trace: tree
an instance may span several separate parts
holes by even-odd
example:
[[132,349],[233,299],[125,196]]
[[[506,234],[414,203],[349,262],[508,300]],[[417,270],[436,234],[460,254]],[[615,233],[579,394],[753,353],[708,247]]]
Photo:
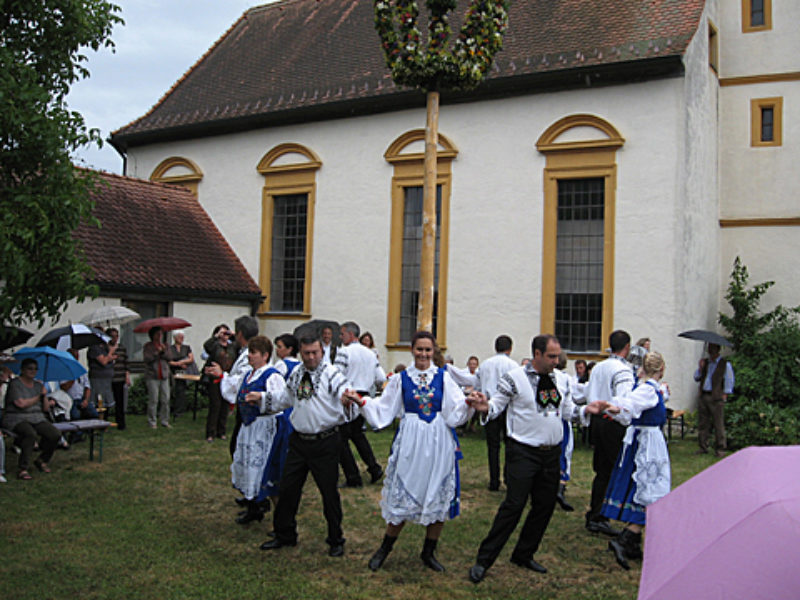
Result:
[[72,83],[89,75],[81,48],[114,47],[109,36],[114,25],[122,22],[117,5],[100,0],[0,0],[0,290],[0,327],[25,320],[38,321],[41,326],[47,317],[56,318],[70,299],[96,295],[96,288],[87,283],[90,270],[72,236],[73,230],[83,221],[93,223],[90,194],[98,179],[89,171],[76,169],[71,162],[71,154],[84,145],[102,143],[98,129],[88,129],[81,115],[67,106],[66,97]]
[[427,95],[422,246],[418,316],[418,329],[432,331],[436,226],[436,156],[438,144],[438,117],[440,92],[447,90],[469,90],[479,85],[492,63],[494,56],[502,47],[502,36],[508,22],[508,0],[471,0],[459,35],[450,47],[451,30],[448,13],[456,8],[457,0],[425,0],[429,13],[427,43],[423,42],[422,35],[417,23],[419,16],[418,2],[411,0],[374,0],[376,30],[380,36],[385,59],[396,84],[420,89]]

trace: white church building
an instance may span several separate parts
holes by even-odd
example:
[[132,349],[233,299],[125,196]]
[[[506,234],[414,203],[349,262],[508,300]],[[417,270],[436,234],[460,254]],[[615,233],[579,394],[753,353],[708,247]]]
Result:
[[[539,332],[555,333],[572,358],[602,359],[610,331],[625,328],[635,339],[646,336],[665,356],[675,409],[692,405],[696,394],[692,374],[703,347],[676,336],[685,329],[715,328],[734,258],[740,256],[754,281],[777,280],[766,303],[800,304],[800,278],[792,276],[800,246],[800,35],[800,3],[781,0],[519,0],[512,2],[504,45],[485,83],[473,93],[443,93],[439,125],[438,181],[439,191],[435,331],[440,344],[461,366],[471,354],[488,358],[499,333],[513,337],[515,360],[530,355],[530,339]],[[425,113],[424,94],[393,85],[374,27],[373,3],[362,0],[288,0],[247,10],[146,115],[112,133],[111,142],[124,157],[128,176],[188,186],[266,297],[255,313],[270,338],[311,319],[354,320],[374,335],[384,368],[411,361],[407,345],[416,325]]]

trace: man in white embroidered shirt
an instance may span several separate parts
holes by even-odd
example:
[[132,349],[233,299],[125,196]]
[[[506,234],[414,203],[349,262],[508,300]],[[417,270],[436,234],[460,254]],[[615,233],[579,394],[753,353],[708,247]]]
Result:
[[297,544],[297,529],[296,516],[305,481],[310,470],[322,497],[323,511],[328,527],[327,542],[330,556],[339,557],[343,555],[345,541],[341,527],[342,515],[341,501],[337,487],[339,453],[341,444],[339,429],[345,422],[342,398],[358,401],[358,395],[348,387],[348,382],[338,369],[322,361],[323,351],[318,338],[302,338],[300,342],[301,365],[295,368],[287,381],[284,393],[278,398],[269,400],[265,411],[272,413],[279,412],[292,406],[291,423],[294,429],[290,436],[288,453],[280,483],[280,493],[273,517],[275,537],[259,546],[263,550],[272,550]]
[[[341,325],[340,332],[343,347],[338,348],[333,364],[346,378],[356,392],[362,397],[371,395],[371,389],[381,386],[386,380],[386,376],[374,352],[359,342],[360,328],[354,321],[347,321]],[[383,474],[383,469],[377,461],[363,430],[365,418],[360,414],[356,414],[341,428],[342,442],[340,461],[345,477],[345,487],[362,487],[362,478],[349,445],[350,440],[354,444],[361,458],[366,464],[372,483],[377,482]]]
[[605,401],[577,407],[572,401],[566,380],[556,379],[552,372],[558,363],[561,347],[556,337],[547,334],[536,336],[532,342],[533,360],[526,367],[518,367],[503,375],[497,385],[496,394],[490,399],[480,392],[473,392],[469,398],[470,403],[477,411],[486,413],[481,422],[497,417],[505,408],[507,412],[507,435],[506,464],[507,494],[496,515],[490,531],[478,550],[476,563],[469,571],[470,580],[477,584],[483,579],[517,525],[530,497],[531,507],[511,557],[511,563],[541,573],[548,571],[533,558],[554,510],[560,477],[560,445],[563,434],[562,419],[570,421],[579,417],[586,422],[586,414],[598,413],[609,406]]

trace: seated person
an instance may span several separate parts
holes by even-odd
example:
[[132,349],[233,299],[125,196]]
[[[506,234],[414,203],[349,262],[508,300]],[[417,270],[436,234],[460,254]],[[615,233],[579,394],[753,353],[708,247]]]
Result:
[[[70,411],[69,420],[74,421],[85,419],[95,419],[99,418],[97,410],[94,404],[91,400],[91,386],[88,374],[83,374],[79,378],[72,380],[62,381],[59,387],[71,397],[72,403]],[[75,443],[83,439],[84,433],[79,431],[70,433],[70,443]],[[70,349],[70,352],[77,358],[77,351]]]
[[18,460],[18,478],[24,480],[31,479],[28,469],[34,446],[38,437],[41,453],[33,463],[39,470],[46,473],[50,472],[48,464],[53,455],[61,434],[46,418],[52,403],[46,396],[44,385],[35,379],[38,369],[37,361],[29,358],[22,361],[20,376],[12,380],[8,385],[3,422],[3,426],[17,435],[21,453]]

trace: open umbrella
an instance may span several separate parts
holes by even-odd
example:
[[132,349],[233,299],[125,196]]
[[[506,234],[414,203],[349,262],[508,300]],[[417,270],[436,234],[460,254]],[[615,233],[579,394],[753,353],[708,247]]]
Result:
[[23,329],[13,326],[5,325],[0,336],[0,350],[4,350],[24,343],[33,335],[33,333]]
[[712,331],[704,330],[690,330],[678,334],[679,337],[716,344],[722,346],[732,346],[732,343],[724,337]]
[[19,374],[22,361],[27,358],[35,359],[38,364],[36,379],[43,381],[63,381],[75,379],[87,372],[85,368],[67,352],[45,346],[43,347],[25,347],[14,353],[14,358],[20,362],[9,365],[11,371]]
[[36,345],[37,347],[48,346],[65,351],[71,348],[80,349],[106,342],[110,339],[101,330],[79,323],[54,329],[50,331],[42,337]]
[[679,600],[691,599],[760,600],[795,600],[800,597],[800,576],[798,570],[800,551],[800,478],[796,477],[800,456],[800,446],[779,447],[747,447],[700,473],[648,507],[645,552],[638,599]]
[[141,322],[134,328],[134,332],[139,333],[147,333],[152,327],[160,327],[165,331],[171,331],[191,326],[191,323],[183,319],[176,317],[158,317],[156,318],[148,319]]
[[117,325],[122,325],[142,318],[138,313],[124,306],[103,306],[90,312],[80,319],[81,323],[92,325],[102,325],[106,326]]

